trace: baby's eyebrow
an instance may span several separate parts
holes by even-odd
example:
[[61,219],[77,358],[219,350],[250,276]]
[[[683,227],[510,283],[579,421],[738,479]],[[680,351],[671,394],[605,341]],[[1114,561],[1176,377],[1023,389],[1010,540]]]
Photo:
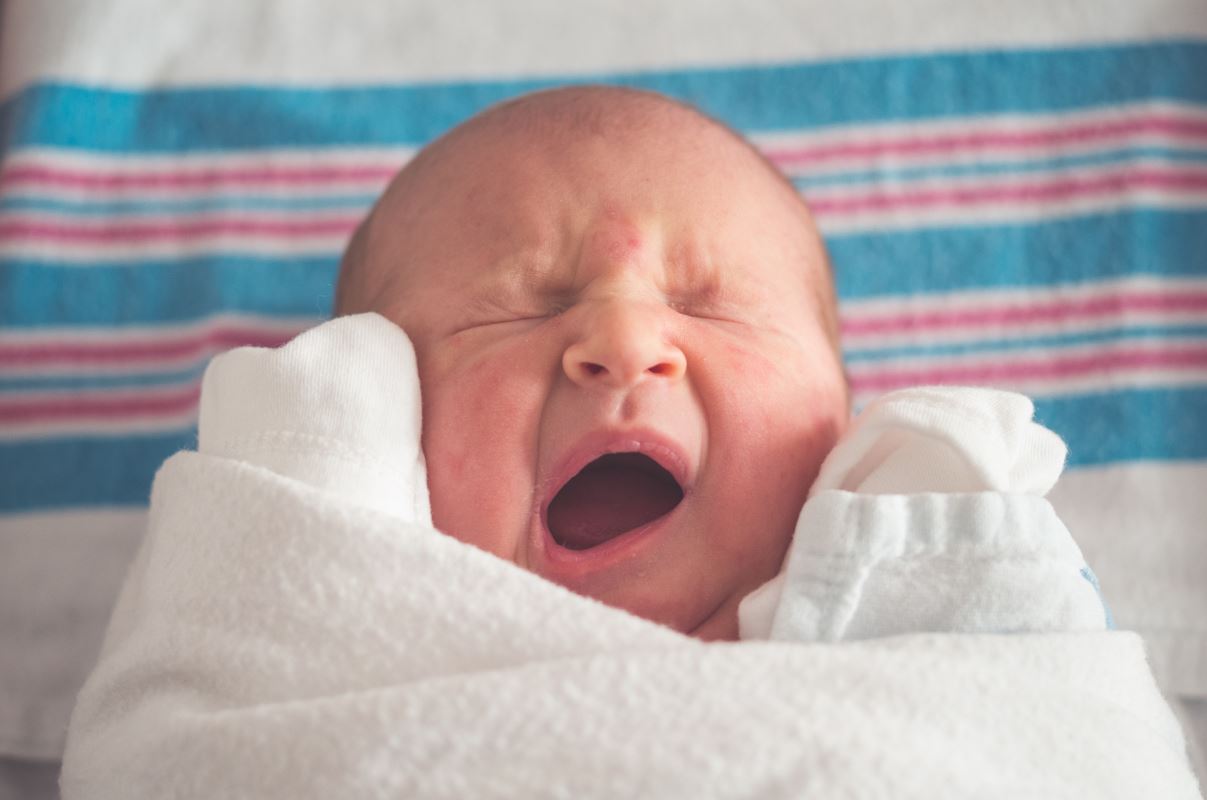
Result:
[[485,278],[472,282],[468,292],[475,303],[492,306],[523,301],[560,301],[572,295],[574,286],[568,277],[558,274],[555,266],[532,256],[515,256],[497,264]]
[[720,262],[703,248],[689,243],[672,249],[667,253],[665,291],[669,299],[677,303],[706,306],[736,302],[750,294],[746,273],[735,265]]

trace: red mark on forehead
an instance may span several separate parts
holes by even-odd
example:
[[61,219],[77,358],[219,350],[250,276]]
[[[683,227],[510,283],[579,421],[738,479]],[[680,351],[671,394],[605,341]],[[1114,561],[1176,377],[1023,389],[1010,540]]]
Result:
[[639,254],[646,244],[647,238],[640,228],[632,218],[614,206],[605,206],[604,212],[591,234],[590,246],[596,256],[611,262],[625,262]]

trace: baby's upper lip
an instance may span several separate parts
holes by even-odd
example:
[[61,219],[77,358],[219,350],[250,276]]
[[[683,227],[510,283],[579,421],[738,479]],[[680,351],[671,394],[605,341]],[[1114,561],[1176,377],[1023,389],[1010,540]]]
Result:
[[640,453],[650,458],[669,473],[678,483],[686,496],[689,492],[694,480],[697,466],[684,445],[669,435],[647,427],[607,428],[594,431],[584,436],[553,461],[553,469],[548,473],[542,499],[542,512],[565,485],[580,471],[597,458],[610,453]]

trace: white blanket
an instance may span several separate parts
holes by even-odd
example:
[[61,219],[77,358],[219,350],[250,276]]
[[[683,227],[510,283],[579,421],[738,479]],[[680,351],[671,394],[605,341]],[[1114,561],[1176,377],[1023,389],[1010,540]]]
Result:
[[[343,320],[309,332],[250,370],[220,359],[207,375],[199,450],[172,457],[156,476],[148,534],[121,595],[99,665],[82,692],[71,724],[62,780],[65,798],[196,797],[893,797],[1198,798],[1179,730],[1151,676],[1139,636],[1128,632],[1016,635],[922,634],[831,644],[750,642],[706,644],[582,597],[431,529],[423,493],[410,491],[422,473],[413,357],[402,333],[385,323]],[[386,460],[357,445],[375,437],[391,455]],[[268,390],[284,381],[295,388],[289,399]],[[389,493],[390,475],[407,491]]]

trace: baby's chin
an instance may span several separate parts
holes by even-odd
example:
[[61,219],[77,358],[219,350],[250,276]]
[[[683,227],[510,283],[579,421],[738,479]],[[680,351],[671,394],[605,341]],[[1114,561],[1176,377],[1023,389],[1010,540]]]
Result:
[[739,637],[739,629],[737,609],[742,598],[737,596],[729,600],[694,628],[682,632],[704,641],[737,641]]

